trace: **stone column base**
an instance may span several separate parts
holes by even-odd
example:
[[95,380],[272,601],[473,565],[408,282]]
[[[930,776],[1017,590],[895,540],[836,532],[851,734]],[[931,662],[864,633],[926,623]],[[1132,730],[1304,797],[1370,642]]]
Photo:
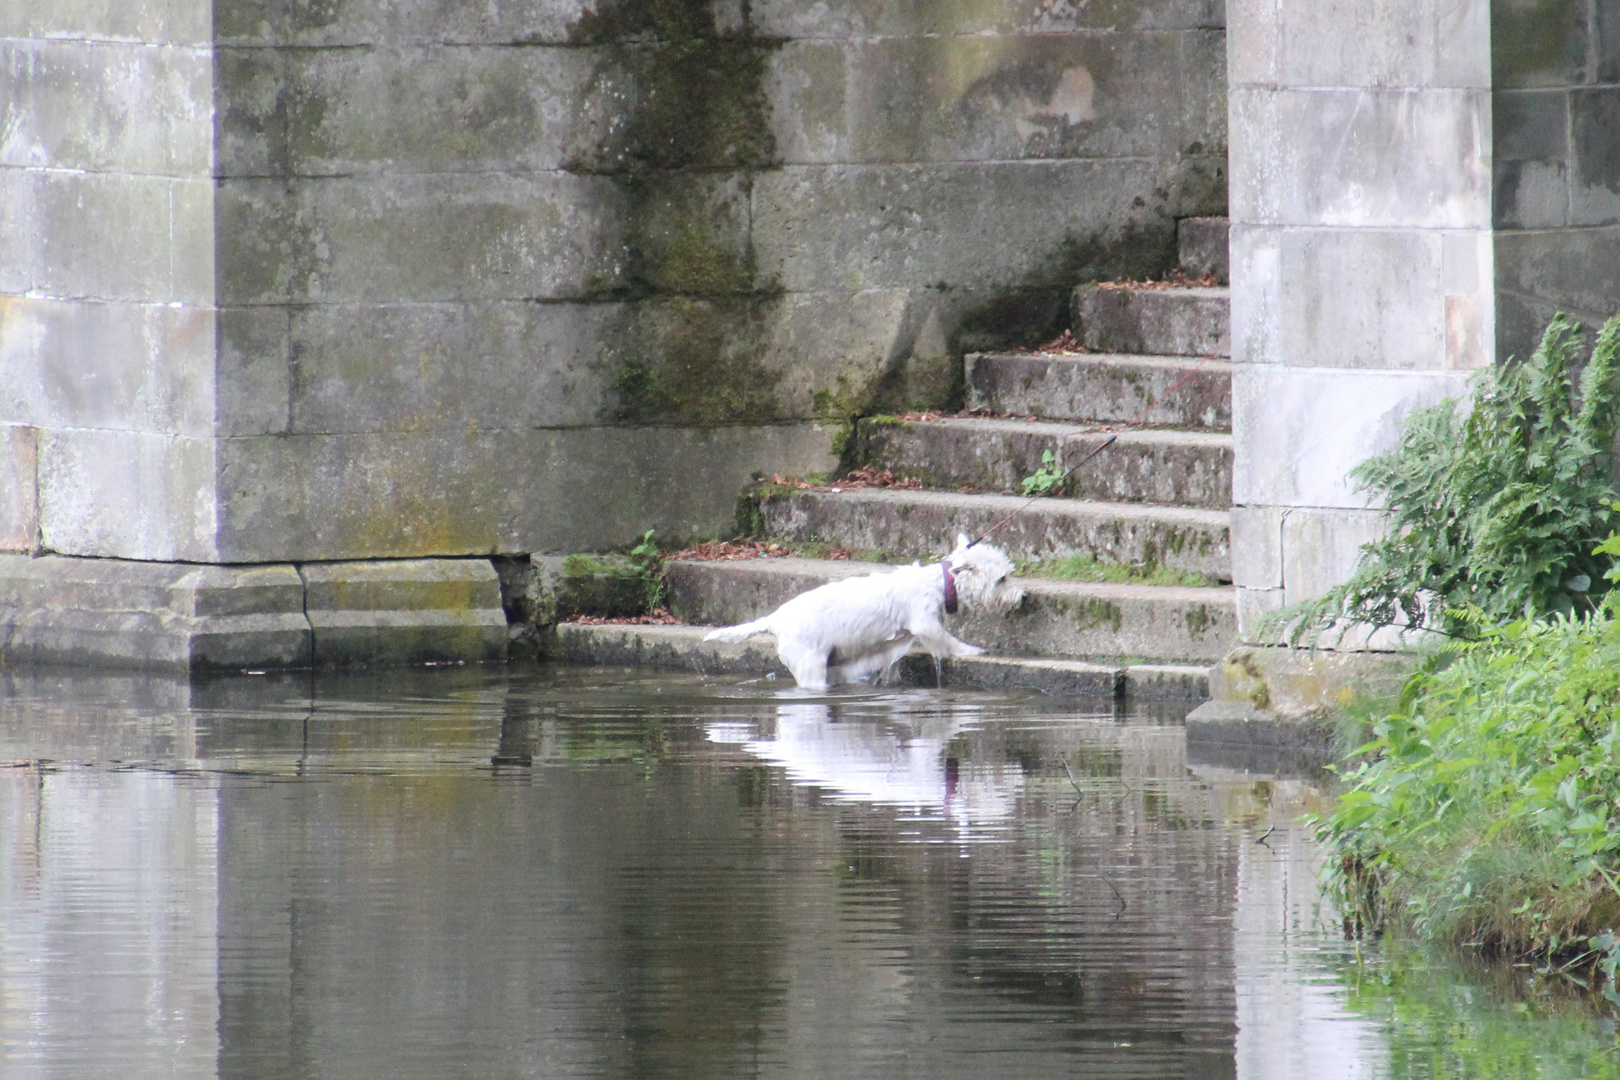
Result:
[[0,554],[0,666],[55,665],[98,668],[183,671],[396,666],[433,663],[490,663],[504,661],[508,634],[496,571],[487,559],[440,559],[234,566],[142,562],[49,555]]
[[1210,670],[1211,700],[1199,706],[1187,718],[1188,742],[1317,755],[1324,760],[1331,753],[1336,717],[1345,709],[1359,701],[1397,696],[1416,664],[1419,654],[1296,649],[1279,646],[1238,646]]

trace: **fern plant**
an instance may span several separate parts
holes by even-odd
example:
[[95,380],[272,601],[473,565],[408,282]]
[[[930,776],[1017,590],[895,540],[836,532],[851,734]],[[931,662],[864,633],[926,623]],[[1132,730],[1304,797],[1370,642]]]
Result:
[[1603,326],[1572,401],[1571,390],[1579,357],[1579,325],[1561,314],[1554,318],[1535,353],[1526,362],[1483,370],[1473,383],[1471,410],[1462,418],[1455,399],[1411,413],[1395,449],[1365,461],[1349,473],[1352,483],[1390,511],[1390,530],[1384,538],[1363,546],[1353,576],[1320,599],[1285,609],[1267,623],[1295,645],[1336,625],[1427,627],[1460,637],[1477,637],[1482,620],[1462,615],[1475,608],[1489,625],[1522,618],[1591,613],[1614,583],[1603,579],[1610,562],[1593,549],[1620,524],[1612,499],[1611,456],[1620,398],[1615,382],[1620,316]]

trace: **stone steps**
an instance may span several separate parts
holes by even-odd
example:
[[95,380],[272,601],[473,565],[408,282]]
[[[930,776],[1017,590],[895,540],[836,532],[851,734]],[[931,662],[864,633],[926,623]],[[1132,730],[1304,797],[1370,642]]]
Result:
[[[1019,579],[1027,598],[1007,616],[976,616],[965,612],[951,621],[952,633],[999,656],[1083,659],[1130,657],[1150,661],[1214,661],[1223,656],[1236,631],[1235,591],[1226,587],[1172,587]],[[871,565],[840,561],[776,558],[724,562],[670,561],[664,571],[671,612],[685,622],[710,626],[735,624],[757,618],[804,591],[827,582],[874,572]]]
[[1225,360],[1119,355],[971,354],[965,359],[969,410],[1049,419],[1133,423],[1197,430],[1231,431],[1231,363]]
[[1169,287],[1153,284],[1082,285],[1074,294],[1074,336],[1094,352],[1184,356],[1230,357],[1230,292],[1228,287]]
[[[1208,665],[1199,664],[1123,664],[1040,658],[983,656],[945,661],[946,686],[994,690],[1033,690],[1039,693],[1088,698],[1123,699],[1129,703],[1164,701],[1189,702],[1208,696]],[[555,656],[565,662],[596,665],[651,667],[690,671],[706,676],[735,675],[775,676],[791,686],[791,678],[777,658],[770,638],[762,637],[738,644],[702,641],[708,626],[655,626],[563,623],[558,626]],[[935,685],[935,670],[925,654],[913,653],[898,664],[895,681],[902,685],[929,687]]]
[[991,540],[1018,562],[1081,556],[1097,562],[1202,574],[1214,581],[1230,580],[1231,566],[1227,517],[1225,511],[1046,498],[1033,501],[1017,496],[894,489],[858,489],[841,491],[768,489],[757,498],[760,520],[768,537],[791,543],[824,542],[856,551],[876,551],[905,558],[935,559],[952,547],[959,532],[976,538],[1000,522]]
[[[1066,466],[1075,465],[1111,436],[1108,430],[1088,425],[956,417],[932,421],[909,421],[879,418],[860,421],[857,426],[858,451],[863,461],[893,470],[898,476],[919,478],[928,487],[951,488],[970,487],[988,491],[1017,492],[1021,481],[1041,468],[1043,451],[1052,450]],[[1225,510],[1232,504],[1232,439],[1229,433],[1139,429],[1121,431],[1113,444],[1078,468],[1066,484],[1066,494],[1075,498],[1109,502],[1147,503]]]

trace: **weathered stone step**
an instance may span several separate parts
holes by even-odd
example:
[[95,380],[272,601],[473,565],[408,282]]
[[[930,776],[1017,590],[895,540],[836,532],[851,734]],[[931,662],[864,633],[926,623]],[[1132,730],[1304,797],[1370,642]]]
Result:
[[1230,293],[1227,287],[1170,287],[1151,285],[1088,284],[1077,288],[1074,297],[1074,334],[1088,348],[1098,352],[1182,356],[1230,356]]
[[1141,422],[1180,428],[1231,431],[1231,363],[1224,360],[1119,355],[969,354],[965,361],[969,409],[1061,420],[1089,420],[1109,422]]
[[1182,218],[1177,225],[1179,261],[1182,271],[1195,278],[1213,274],[1218,283],[1223,285],[1229,283],[1229,220],[1224,217]]
[[[1002,617],[964,613],[951,620],[952,633],[997,655],[1078,659],[1132,657],[1144,660],[1211,661],[1221,658],[1236,639],[1236,591],[1225,587],[1201,588],[1059,582],[1020,578],[1027,596],[1016,611]],[[872,566],[839,561],[784,558],[717,562],[672,561],[664,568],[671,611],[684,622],[715,625],[737,624],[766,614],[793,596],[828,581],[874,572]]]
[[[997,690],[1033,690],[1043,694],[1121,700],[1125,703],[1169,701],[1191,704],[1208,697],[1208,666],[1204,665],[1095,663],[1064,659],[983,656],[946,661],[945,686]],[[790,677],[776,656],[772,638],[762,637],[740,644],[702,641],[709,626],[656,626],[564,623],[558,626],[553,658],[574,664],[649,667],[694,671],[706,676],[736,675],[775,676],[790,685]],[[935,671],[927,655],[913,652],[898,665],[899,684],[928,687],[935,685]]]
[[[1109,432],[1085,425],[953,417],[936,421],[903,421],[875,417],[858,423],[859,451],[863,460],[940,489],[969,486],[990,491],[1017,492],[1022,480],[1041,468],[1043,451],[1052,450],[1068,468],[1109,438]],[[1074,498],[1120,502],[1138,502],[1221,510],[1230,508],[1232,487],[1232,437],[1221,433],[1136,429],[1119,433],[1115,443],[1078,467],[1067,483],[1066,493]]]
[[768,537],[793,543],[823,542],[863,551],[881,551],[904,557],[939,558],[953,547],[958,532],[975,537],[1002,521],[991,540],[1017,561],[1083,556],[1101,563],[1117,563],[1203,574],[1213,580],[1229,580],[1232,572],[1226,511],[1047,498],[1030,502],[1026,497],[896,489],[858,489],[839,492],[804,490],[769,490],[758,500],[761,522]]

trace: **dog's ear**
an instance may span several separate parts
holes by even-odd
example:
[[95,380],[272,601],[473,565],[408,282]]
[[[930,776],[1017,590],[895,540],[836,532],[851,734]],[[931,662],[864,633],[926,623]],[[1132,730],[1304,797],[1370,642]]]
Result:
[[959,552],[970,548],[970,538],[964,533],[959,533],[958,536],[955,550]]

